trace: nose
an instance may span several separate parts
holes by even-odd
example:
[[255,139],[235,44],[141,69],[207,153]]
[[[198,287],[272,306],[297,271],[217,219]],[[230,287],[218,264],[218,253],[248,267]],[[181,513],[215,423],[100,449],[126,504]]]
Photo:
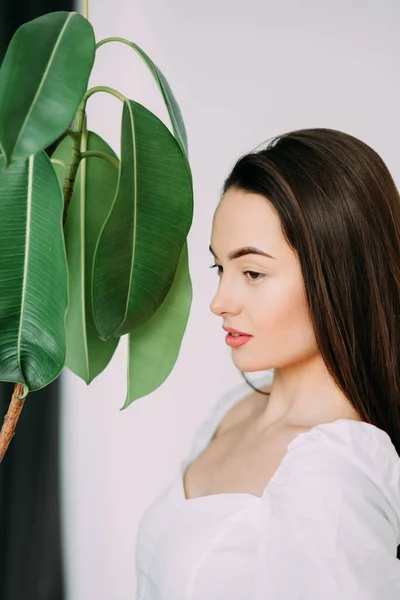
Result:
[[218,289],[212,300],[210,304],[210,310],[217,316],[222,316],[227,313],[235,315],[240,313],[240,304],[238,300],[229,288],[220,281]]

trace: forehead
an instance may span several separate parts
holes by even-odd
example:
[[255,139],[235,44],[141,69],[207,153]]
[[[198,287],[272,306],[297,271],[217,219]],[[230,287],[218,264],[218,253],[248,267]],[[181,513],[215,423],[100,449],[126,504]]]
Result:
[[285,244],[278,215],[267,198],[261,195],[230,189],[222,198],[214,215],[211,239],[212,247],[218,252],[219,248],[225,252],[247,245],[256,246],[273,254],[273,249],[277,249],[281,244]]

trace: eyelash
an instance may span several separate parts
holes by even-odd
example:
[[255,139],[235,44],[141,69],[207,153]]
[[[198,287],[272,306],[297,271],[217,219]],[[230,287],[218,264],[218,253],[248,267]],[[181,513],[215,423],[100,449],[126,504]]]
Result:
[[[261,280],[266,275],[257,272],[251,271],[243,271],[243,274],[247,274],[257,275],[258,277],[254,279],[251,278],[247,280],[255,282]],[[217,264],[214,264],[209,267],[211,268],[215,268],[222,269],[222,266]],[[218,274],[221,274],[221,271],[218,271]]]

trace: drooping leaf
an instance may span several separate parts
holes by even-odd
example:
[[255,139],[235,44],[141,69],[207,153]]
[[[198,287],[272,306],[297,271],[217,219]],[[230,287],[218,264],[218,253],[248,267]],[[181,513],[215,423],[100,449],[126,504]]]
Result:
[[[65,229],[65,236],[69,273],[69,305],[66,319],[67,335],[67,345],[66,366],[88,384],[107,367],[119,342],[119,338],[111,338],[106,341],[101,340],[93,320],[92,297],[92,272],[94,251],[100,231],[112,206],[118,180],[118,168],[98,157],[92,157],[81,161],[78,171]],[[99,136],[92,132],[88,132],[87,147],[81,150],[105,153],[118,160],[110,146]],[[70,159],[71,141],[67,137],[57,148],[52,157],[68,164]],[[65,171],[61,166],[55,165],[61,187],[64,181]]]
[[[175,135],[181,143],[187,155],[188,155],[188,144],[186,130],[179,106],[174,96],[171,88],[167,80],[161,71],[152,62],[155,72],[155,76],[163,96],[171,119],[172,125]],[[148,57],[146,58],[151,62]]]
[[[144,51],[135,43],[122,38],[111,38],[107,41],[118,41],[123,43],[135,50],[143,60],[152,74],[162,94],[170,117],[173,130],[176,137],[188,156],[188,145],[186,129],[184,123],[180,109],[172,90],[166,78],[161,71]],[[108,40],[104,40],[98,44],[101,45]]]
[[25,159],[50,145],[67,129],[74,117],[80,102],[86,90],[95,55],[95,42],[93,28],[87,20],[77,13],[61,11],[47,14],[26,23],[17,30],[10,43],[0,70],[0,146],[8,164],[13,160]]
[[176,363],[187,324],[192,298],[192,286],[189,272],[187,243],[185,242],[179,261],[173,284],[166,298],[156,313],[144,324],[134,329],[129,335],[128,346],[129,350],[128,359],[128,376],[127,397],[123,409],[128,407],[133,401],[150,393],[159,387],[167,378]]
[[140,104],[126,99],[123,109],[121,145],[121,169],[118,189],[112,209],[99,238],[94,261],[93,304],[94,316],[97,329],[105,339],[129,333],[133,328],[147,321],[157,310],[164,300],[172,284],[180,255],[192,222],[193,210],[193,192],[191,175],[185,155],[177,141],[165,125],[153,114]]
[[23,383],[31,391],[38,390],[52,382],[60,373],[64,365],[66,349],[65,319],[68,303],[68,278],[66,254],[62,226],[63,200],[55,172],[46,154],[41,152],[25,161],[16,161],[6,168],[4,157],[0,155],[0,380]]

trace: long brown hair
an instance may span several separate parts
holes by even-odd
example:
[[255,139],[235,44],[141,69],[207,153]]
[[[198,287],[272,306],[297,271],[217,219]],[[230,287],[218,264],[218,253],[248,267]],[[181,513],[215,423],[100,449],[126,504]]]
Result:
[[384,162],[372,148],[353,136],[332,129],[316,128],[295,131],[273,138],[264,149],[249,153],[239,158],[223,186],[223,194],[230,188],[264,195],[279,215],[284,237],[291,248],[297,252],[302,272],[308,305],[318,347],[331,377],[363,419],[387,432],[400,456],[400,195]]

